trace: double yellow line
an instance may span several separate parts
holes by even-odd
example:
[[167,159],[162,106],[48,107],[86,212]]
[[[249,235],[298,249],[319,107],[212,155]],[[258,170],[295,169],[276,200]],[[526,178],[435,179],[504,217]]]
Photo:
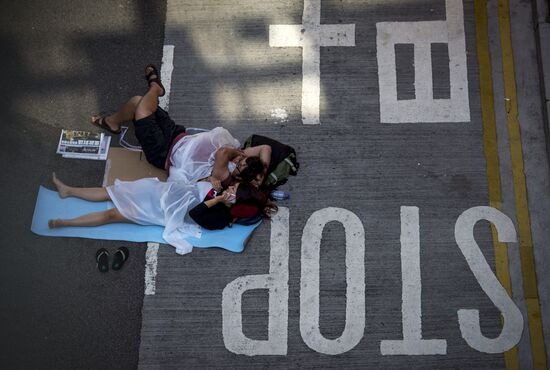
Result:
[[[510,26],[509,0],[498,0],[498,14],[502,60],[504,89],[506,100],[506,116],[512,166],[512,173],[514,188],[524,294],[527,307],[529,331],[534,370],[547,369],[546,353],[543,335],[531,230],[531,224],[529,215],[520,128],[518,118],[517,96]],[[476,37],[480,82],[481,105],[484,137],[484,150],[487,162],[487,170],[490,206],[501,209],[501,188],[494,104],[492,73],[488,36],[487,0],[475,0]],[[505,244],[498,242],[496,231],[492,226],[493,242],[495,251],[496,269],[497,277],[508,292],[512,296],[507,249]],[[506,369],[519,369],[517,348],[515,347],[505,353]]]

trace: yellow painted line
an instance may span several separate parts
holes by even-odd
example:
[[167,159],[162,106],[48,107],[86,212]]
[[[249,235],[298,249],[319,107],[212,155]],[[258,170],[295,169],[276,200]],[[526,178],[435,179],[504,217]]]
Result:
[[502,60],[505,96],[508,100],[506,105],[508,133],[509,139],[514,187],[517,218],[524,293],[527,305],[528,319],[534,370],[547,369],[546,353],[542,328],[535,264],[526,186],[520,128],[518,117],[518,112],[515,75],[511,37],[509,4],[508,0],[498,0],[498,11],[502,56]]
[[[502,206],[501,197],[501,182],[499,168],[499,163],[496,126],[491,62],[489,49],[487,15],[487,0],[475,0],[474,5],[475,9],[477,54],[480,84],[481,111],[482,115],[484,152],[486,156],[489,199],[489,205],[500,210]],[[506,244],[498,242],[498,238],[495,227],[491,226],[494,251],[495,255],[496,275],[499,280],[510,296],[512,296],[512,291],[509,270],[509,264]],[[517,348],[516,346],[504,353],[505,362],[507,370],[519,370]]]

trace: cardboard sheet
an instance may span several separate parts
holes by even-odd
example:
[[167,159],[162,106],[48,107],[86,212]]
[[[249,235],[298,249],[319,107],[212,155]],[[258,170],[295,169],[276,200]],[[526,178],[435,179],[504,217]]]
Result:
[[141,152],[131,151],[124,148],[113,147],[110,148],[106,164],[103,186],[108,186],[113,184],[115,179],[126,181],[131,181],[148,177],[156,177],[165,182],[167,177],[166,171],[157,168],[147,162],[145,155]]

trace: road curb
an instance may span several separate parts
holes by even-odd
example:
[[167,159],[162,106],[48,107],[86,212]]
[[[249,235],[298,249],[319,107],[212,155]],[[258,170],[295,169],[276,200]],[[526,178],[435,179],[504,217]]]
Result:
[[541,89],[542,105],[544,121],[544,127],[546,138],[547,153],[550,159],[550,47],[547,45],[550,45],[550,7],[549,0],[537,0],[533,2],[535,22],[535,29],[538,54],[538,60],[541,77]]

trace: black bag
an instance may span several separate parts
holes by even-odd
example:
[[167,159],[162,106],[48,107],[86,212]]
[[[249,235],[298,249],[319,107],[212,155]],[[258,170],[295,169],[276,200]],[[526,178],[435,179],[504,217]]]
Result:
[[243,218],[239,218],[234,221],[235,224],[245,225],[246,226],[253,225],[259,222],[263,219],[262,215],[258,213],[256,216],[249,217]]
[[295,150],[290,146],[279,142],[273,139],[259,135],[252,135],[244,142],[243,149],[250,147],[262,145],[270,145],[272,150],[270,164],[262,187],[268,190],[272,190],[287,182],[289,176],[296,176],[299,168]]

